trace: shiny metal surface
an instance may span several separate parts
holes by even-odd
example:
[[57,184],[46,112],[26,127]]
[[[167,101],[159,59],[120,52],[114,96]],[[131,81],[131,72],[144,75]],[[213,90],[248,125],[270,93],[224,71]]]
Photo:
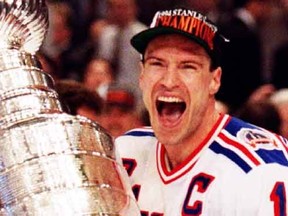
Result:
[[43,114],[27,121],[12,125],[0,131],[0,156],[1,160],[0,169],[0,195],[2,203],[6,203],[6,208],[2,210],[2,215],[9,215],[11,210],[13,214],[44,215],[40,213],[45,209],[45,215],[80,215],[84,214],[99,215],[136,215],[139,210],[135,201],[131,194],[126,193],[130,186],[125,178],[126,172],[121,165],[116,162],[112,137],[99,125],[86,118],[79,116],[74,116],[63,114]]
[[[125,194],[121,191],[114,190],[113,188],[108,188],[104,185],[105,186],[94,187],[88,187],[73,188],[69,190],[65,188],[62,190],[54,191],[54,193],[44,194],[33,194],[33,197],[29,197],[22,202],[17,204],[13,205],[13,208],[9,209],[9,214],[2,211],[2,215],[18,215],[14,212],[22,212],[21,216],[22,215],[37,215],[46,216],[57,215],[61,216],[65,215],[82,215],[105,216],[125,216],[136,215],[130,210],[137,207],[135,201],[130,197]],[[53,208],[48,205],[44,205],[47,201],[51,203],[51,199],[53,202]],[[112,200],[112,202],[107,202],[107,200]]]
[[[7,168],[11,168],[16,164],[20,164],[32,158],[44,156],[66,152],[71,153],[80,151],[87,152],[90,154],[115,160],[113,141],[110,135],[99,125],[84,117],[78,116],[73,116],[63,113],[59,114],[39,114],[35,116],[27,121],[20,121],[24,118],[21,118],[10,125],[3,127],[0,131],[0,158],[5,162],[4,166],[0,165],[0,172]],[[5,145],[5,143],[10,143],[10,145]],[[15,141],[10,139],[15,139]]]
[[8,115],[25,110],[37,110],[41,113],[50,112],[59,112],[59,113],[63,111],[63,107],[59,100],[58,95],[55,91],[46,91],[30,88],[22,88],[14,90],[8,91],[0,95],[0,119]]
[[0,25],[0,33],[1,37],[0,44],[0,49],[15,49],[29,53],[34,54],[39,48],[44,38],[48,25],[48,12],[45,4],[45,0],[0,0],[0,14],[1,18]]
[[21,202],[16,203],[6,212],[2,211],[2,216],[7,215],[19,215],[19,211],[24,215],[58,216],[69,215],[82,215],[105,216],[132,216],[136,214],[131,209],[138,209],[134,199],[121,191],[101,185],[99,186],[84,186],[72,188],[65,188],[45,194],[45,193],[34,194],[30,197],[28,197]]
[[31,69],[38,69],[40,65],[40,64],[38,60],[35,56],[28,53],[20,52],[17,50],[13,49],[11,50],[5,50],[5,52],[0,52],[0,62],[1,70],[7,70],[16,68]]
[[130,216],[140,216],[140,212],[133,196],[126,171],[121,164],[117,162],[115,156],[113,139],[99,124],[81,116],[73,116],[64,112],[62,104],[54,87],[54,80],[41,69],[35,54],[42,42],[48,25],[47,9],[44,0],[0,0],[0,12],[1,16],[0,23],[0,215],[10,216],[15,215],[61,215]]
[[1,71],[0,72],[0,92],[8,91],[14,89],[28,87],[28,88],[33,87],[35,87],[39,89],[45,89],[54,88],[54,82],[51,77],[48,74],[44,73],[40,70],[31,70],[19,68],[17,69],[18,68],[9,70]]

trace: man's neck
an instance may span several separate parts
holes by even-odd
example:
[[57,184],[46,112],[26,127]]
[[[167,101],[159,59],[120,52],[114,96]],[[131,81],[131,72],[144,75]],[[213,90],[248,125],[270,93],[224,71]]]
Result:
[[202,147],[203,142],[208,135],[211,131],[219,118],[219,113],[215,112],[212,119],[211,117],[209,121],[203,121],[202,124],[197,131],[188,138],[182,142],[176,145],[164,145],[165,147],[166,152],[167,156],[167,165],[168,163],[171,170],[172,170],[182,164],[188,157],[194,153],[197,148],[201,145]]

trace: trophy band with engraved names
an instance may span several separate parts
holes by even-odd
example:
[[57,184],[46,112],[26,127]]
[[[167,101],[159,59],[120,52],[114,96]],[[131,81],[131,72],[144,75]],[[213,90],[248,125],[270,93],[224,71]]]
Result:
[[113,139],[99,124],[81,116],[73,116],[63,111],[63,106],[54,87],[54,81],[48,74],[44,72],[35,55],[42,43],[48,27],[48,10],[44,0],[0,0],[0,142],[0,196],[1,208],[0,215],[84,215],[107,216],[113,215],[138,216],[140,213],[131,191],[126,172],[120,164],[116,162]]

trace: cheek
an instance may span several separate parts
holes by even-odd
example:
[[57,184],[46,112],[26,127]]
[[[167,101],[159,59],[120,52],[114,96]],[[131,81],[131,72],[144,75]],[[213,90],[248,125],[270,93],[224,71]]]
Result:
[[149,106],[150,108],[152,101],[151,103],[153,96],[152,98],[153,92],[153,88],[155,88],[157,82],[155,80],[153,76],[144,76],[142,74],[139,80],[139,86],[142,92],[142,97],[145,105],[149,110]]
[[157,79],[156,76],[155,76],[151,73],[145,72],[147,73],[143,72],[145,73],[141,73],[139,80],[139,84],[140,88],[141,89],[143,93],[151,91],[151,89],[155,84],[157,82],[156,79]]
[[144,88],[144,86],[143,88],[144,84],[143,76],[144,75],[140,74],[139,81],[139,86],[141,90],[142,92]]
[[182,81],[182,85],[184,85],[192,95],[204,93],[204,90],[205,92],[207,88],[208,90],[208,85],[209,85],[206,80],[201,77],[197,77],[193,76],[195,77],[183,78]]
[[151,100],[152,96],[152,89],[151,82],[145,81],[141,81],[140,83],[140,87],[142,91],[143,99],[145,103],[145,104]]
[[202,104],[209,100],[210,96],[210,91],[209,84],[211,83],[206,80],[208,79],[204,79],[200,78],[201,79],[194,79],[189,81],[185,81],[186,91],[188,92],[190,100],[192,107],[197,106],[197,104]]

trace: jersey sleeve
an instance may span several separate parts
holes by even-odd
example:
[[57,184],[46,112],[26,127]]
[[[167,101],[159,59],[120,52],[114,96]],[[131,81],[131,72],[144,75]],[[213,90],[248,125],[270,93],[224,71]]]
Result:
[[287,215],[288,205],[287,201],[288,191],[288,167],[275,164],[267,164],[266,166],[262,166],[258,167],[245,176],[238,184],[240,185],[235,185],[237,193],[237,198],[236,207],[237,215],[257,215],[261,216],[264,215],[285,216]]

